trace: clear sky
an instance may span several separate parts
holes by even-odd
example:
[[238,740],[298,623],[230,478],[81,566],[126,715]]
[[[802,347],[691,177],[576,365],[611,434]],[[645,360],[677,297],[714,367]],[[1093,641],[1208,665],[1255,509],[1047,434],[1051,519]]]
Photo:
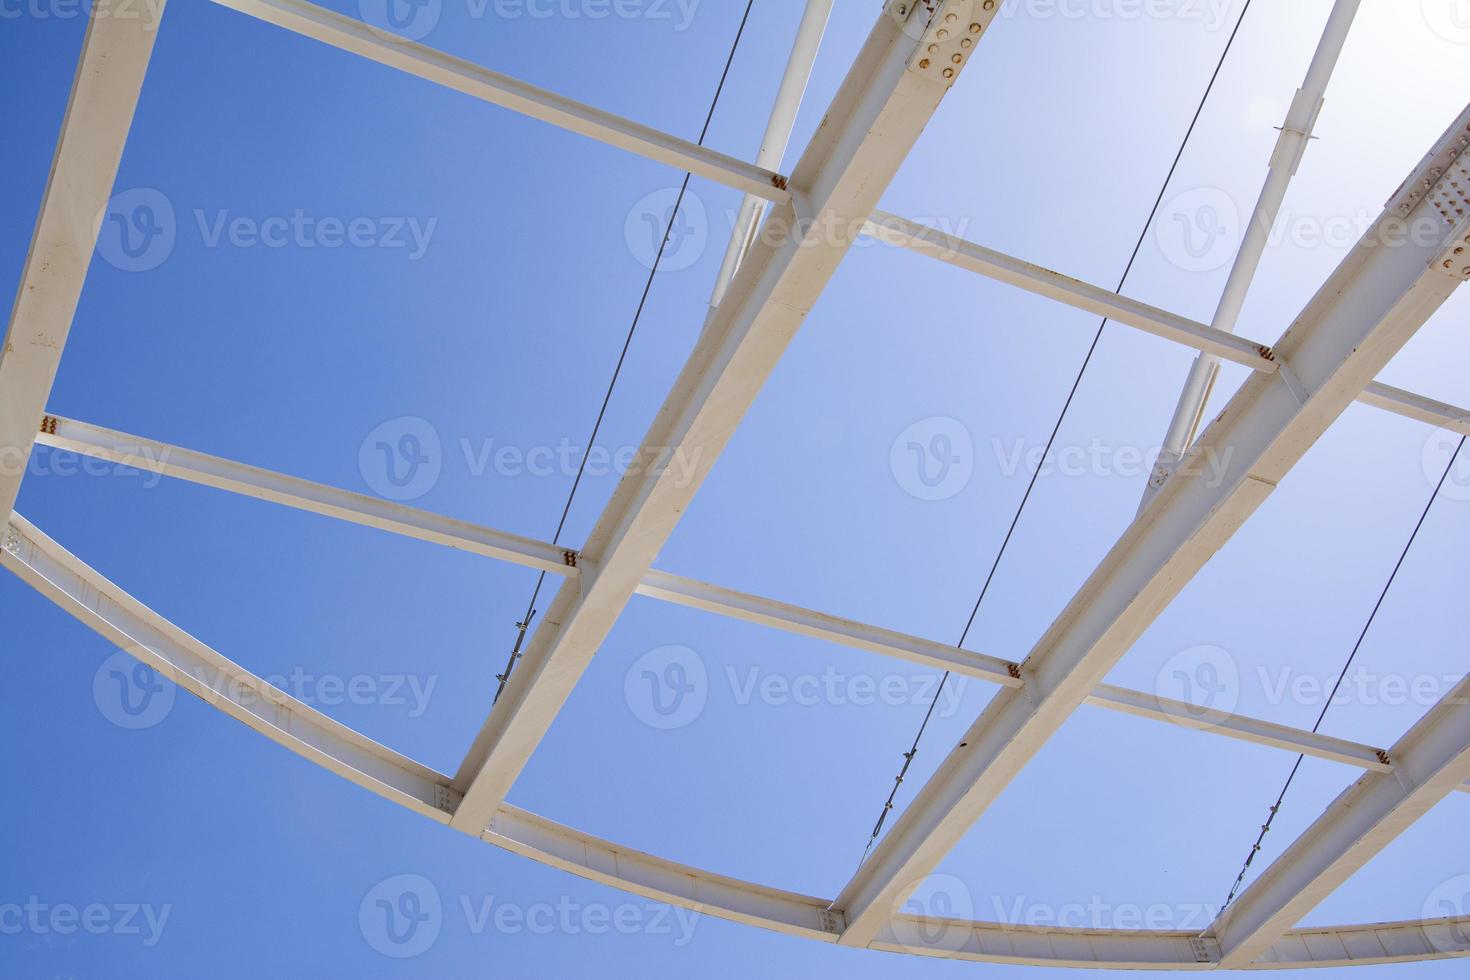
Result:
[[[105,225],[50,406],[56,413],[544,539],[553,533],[582,450],[647,274],[651,230],[682,175],[197,0],[170,3],[120,170],[118,215],[173,212],[165,236],[140,252]],[[328,774],[186,695],[145,697],[108,644],[8,575],[0,577],[5,862],[0,863],[0,975],[26,978],[814,975],[933,977],[1023,971],[839,949],[665,909],[474,842]],[[1097,319],[870,242],[850,253],[657,563],[663,569],[951,643],[959,634],[1097,324]],[[907,664],[635,598],[509,799],[570,826],[692,865],[813,895],[834,896],[851,874],[934,686],[932,674]],[[79,468],[74,458],[39,448],[17,508],[64,546],[228,657],[400,752],[452,773],[485,716],[535,573],[199,487]],[[1170,3],[1009,2],[885,197],[883,207],[1110,288],[1115,284],[1241,7],[1235,0]],[[1124,927],[1158,904],[1164,928],[1202,928],[1225,895],[1294,757],[1084,707],[947,858],[931,908],[987,919]],[[1179,669],[1221,668],[1238,711],[1309,728],[1454,445],[1424,425],[1354,406],[1116,668],[1110,681],[1176,696]],[[1239,328],[1246,337],[1274,341],[1463,104],[1470,31],[1449,0],[1366,0]],[[1019,661],[1128,522],[1192,353],[1110,325],[969,638],[969,648]],[[632,17],[590,17],[599,3],[443,3],[423,43],[691,139],[697,137],[744,5],[730,0],[631,3]],[[1130,295],[1208,321],[1229,267],[1208,231],[1252,207],[1279,124],[1327,18],[1328,0],[1253,3],[1126,287]],[[1470,523],[1470,467],[1460,466],[1437,503],[1364,645],[1347,699],[1327,714],[1325,733],[1390,745],[1466,667],[1462,596]],[[0,272],[18,282],[85,26],[62,0],[0,0]],[[739,195],[695,178],[684,228],[655,283],[597,445],[610,455],[638,443],[697,336]],[[1470,872],[1470,795],[1457,793],[1310,915],[1319,924],[1419,918]],[[751,160],[801,11],[793,0],[756,0],[707,143]],[[1384,381],[1469,405],[1470,292],[1460,291],[1385,371]],[[879,10],[878,0],[838,0],[792,145],[807,141]],[[973,680],[942,699],[897,805],[903,808],[994,690]],[[1265,846],[1273,858],[1357,773],[1309,761]],[[669,721],[638,681],[670,657],[703,670],[699,707]],[[617,482],[606,463],[582,483],[562,540],[579,546]],[[379,902],[440,911],[414,945],[387,936]],[[400,487],[378,445],[417,448],[434,473]],[[948,435],[958,468],[942,481],[905,450]],[[56,928],[51,909],[97,906],[97,931]],[[1382,968],[1375,976],[1463,977],[1463,963]],[[1223,405],[1245,372],[1226,367],[1212,404]],[[372,0],[330,0],[334,10],[376,17]]]

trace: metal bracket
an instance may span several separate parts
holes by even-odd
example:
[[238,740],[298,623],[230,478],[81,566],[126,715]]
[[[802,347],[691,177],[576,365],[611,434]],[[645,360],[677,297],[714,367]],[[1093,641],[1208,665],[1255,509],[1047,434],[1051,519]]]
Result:
[[1441,189],[1454,190],[1443,185],[1459,179],[1463,191],[1463,178],[1448,174],[1455,166],[1464,167],[1463,155],[1470,147],[1470,125],[1458,120],[1445,134],[1415,170],[1393,194],[1386,205],[1387,210],[1402,218],[1408,218],[1421,203]]
[[[1312,134],[1324,103],[1320,97],[1314,99],[1300,87],[1295,93],[1284,124],[1276,129],[1281,132],[1270,160],[1270,167],[1287,166],[1293,176],[1297,173],[1309,142],[1318,138]],[[1293,135],[1301,139],[1292,139]]]
[[1216,963],[1222,958],[1222,948],[1217,938],[1207,936],[1189,937],[1189,945],[1197,963]]
[[19,557],[22,537],[18,529],[12,524],[7,524],[4,542],[4,549]]
[[[1427,205],[1439,214],[1453,232],[1453,236],[1444,255],[1437,260],[1434,268],[1460,281],[1470,281],[1470,151],[1461,154],[1445,168],[1437,184],[1427,192]],[[1466,146],[1470,146],[1470,133],[1459,140]]]
[[43,416],[40,425],[40,433],[47,434],[55,435],[57,431],[59,420],[55,417],[48,414]]
[[435,808],[443,812],[453,814],[457,809],[462,798],[462,794],[447,786],[437,784],[434,789],[434,795],[433,804]]
[[909,70],[947,86],[952,84],[985,30],[998,12],[999,0],[889,0],[884,11],[899,23],[905,33],[919,40],[919,44],[909,63]]
[[838,935],[846,930],[846,917],[843,912],[830,908],[818,909],[819,925],[823,931]]

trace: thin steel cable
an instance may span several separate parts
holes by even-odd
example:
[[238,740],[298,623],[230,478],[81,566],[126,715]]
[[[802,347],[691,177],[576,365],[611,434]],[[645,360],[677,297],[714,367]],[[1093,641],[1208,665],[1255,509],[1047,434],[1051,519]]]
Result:
[[[597,438],[643,312],[690,182],[691,174],[686,172],[673,207],[670,212],[663,237],[646,281],[611,377],[552,540],[552,544],[559,544],[571,508],[585,471],[592,446]],[[521,649],[532,621],[537,613],[536,605],[547,574],[543,570],[538,577],[525,614],[516,625],[518,634],[504,672],[497,676],[498,685],[493,704],[499,700],[521,654]],[[748,0],[726,60],[697,141],[702,146],[706,138],[717,106],[727,80],[755,0]]]
[[[1431,510],[1467,441],[1467,437],[1462,436],[1444,471],[1413,529],[1371,611],[1312,729],[1312,733],[1317,733],[1350,668],[1355,661],[1371,627]],[[1263,842],[1282,806],[1286,795],[1294,781],[1305,759],[1303,754],[1298,756],[1274,804],[1270,807],[1268,817],[1249,853],[1221,909],[1222,914],[1233,903],[1256,856],[1261,852]]]
[[[1251,0],[1246,0],[1178,149],[1114,292],[1121,293],[1164,198],[1251,4]],[[859,868],[865,862],[878,838],[930,720],[935,706],[952,672],[945,671],[909,751],[902,756],[904,761],[859,862]],[[991,566],[957,645],[962,648],[1036,484],[1041,470],[1039,465],[1034,471]],[[1101,321],[1048,439],[1041,458],[1049,454],[1097,348],[1109,319],[1105,317]]]

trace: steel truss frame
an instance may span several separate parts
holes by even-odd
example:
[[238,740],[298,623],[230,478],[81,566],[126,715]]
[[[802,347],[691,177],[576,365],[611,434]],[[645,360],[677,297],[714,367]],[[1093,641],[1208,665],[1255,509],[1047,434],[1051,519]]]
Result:
[[[1202,715],[1190,705],[1101,683],[1103,675],[1353,400],[1425,423],[1470,434],[1470,411],[1372,381],[1373,376],[1470,274],[1470,107],[1463,113],[1389,201],[1384,214],[1272,348],[875,210],[879,198],[945,94],[991,30],[992,0],[889,0],[811,143],[787,177],[366,27],[301,0],[215,0],[221,5],[503,107],[732,187],[773,205],[764,227],[706,320],[699,343],[645,440],[645,447],[699,447],[696,479],[680,483],[655,472],[624,478],[584,548],[573,550],[49,414],[45,407],[112,187],[155,37],[156,22],[92,17],[0,361],[0,445],[24,461],[38,443],[551,573],[564,579],[524,658],[454,777],[431,770],[281,693],[130,596],[12,511],[25,465],[0,473],[0,510],[7,514],[0,564],[84,624],[200,698],[301,756],[399,805],[500,847],[601,883],[743,923],[828,942],[986,962],[1133,969],[1247,969],[1368,964],[1470,955],[1470,917],[1302,930],[1291,928],[1318,902],[1448,793],[1470,790],[1470,677],[1386,750],[1237,715]],[[1182,466],[1137,518],[1021,664],[655,570],[657,554],[854,239],[862,233],[1245,366],[1254,373],[1190,451],[1228,460],[1229,478],[1212,486]],[[507,804],[506,794],[634,593],[987,681],[999,687],[991,703],[835,901],[800,895],[674,863],[593,837]],[[1031,927],[907,916],[901,904],[1043,744],[1083,703],[1345,764],[1363,774],[1204,934]],[[1386,247],[1390,223],[1427,220],[1440,234]]]

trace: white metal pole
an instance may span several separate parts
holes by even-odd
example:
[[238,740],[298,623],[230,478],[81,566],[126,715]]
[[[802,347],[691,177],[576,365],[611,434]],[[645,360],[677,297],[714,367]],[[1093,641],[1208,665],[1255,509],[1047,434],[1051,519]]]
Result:
[[[1269,165],[1268,174],[1211,325],[1228,333],[1234,330],[1291,181],[1299,167],[1323,104],[1324,93],[1360,4],[1360,0],[1336,0],[1302,87],[1298,89],[1289,109]],[[1203,352],[1192,366],[1164,440],[1156,466],[1146,487],[1140,512],[1167,481],[1196,435],[1219,367],[1219,357]]]
[[[777,94],[757,158],[757,166],[777,171],[787,148],[834,0],[808,0]],[[709,305],[717,307],[751,244],[765,201],[748,192],[742,201]]]

